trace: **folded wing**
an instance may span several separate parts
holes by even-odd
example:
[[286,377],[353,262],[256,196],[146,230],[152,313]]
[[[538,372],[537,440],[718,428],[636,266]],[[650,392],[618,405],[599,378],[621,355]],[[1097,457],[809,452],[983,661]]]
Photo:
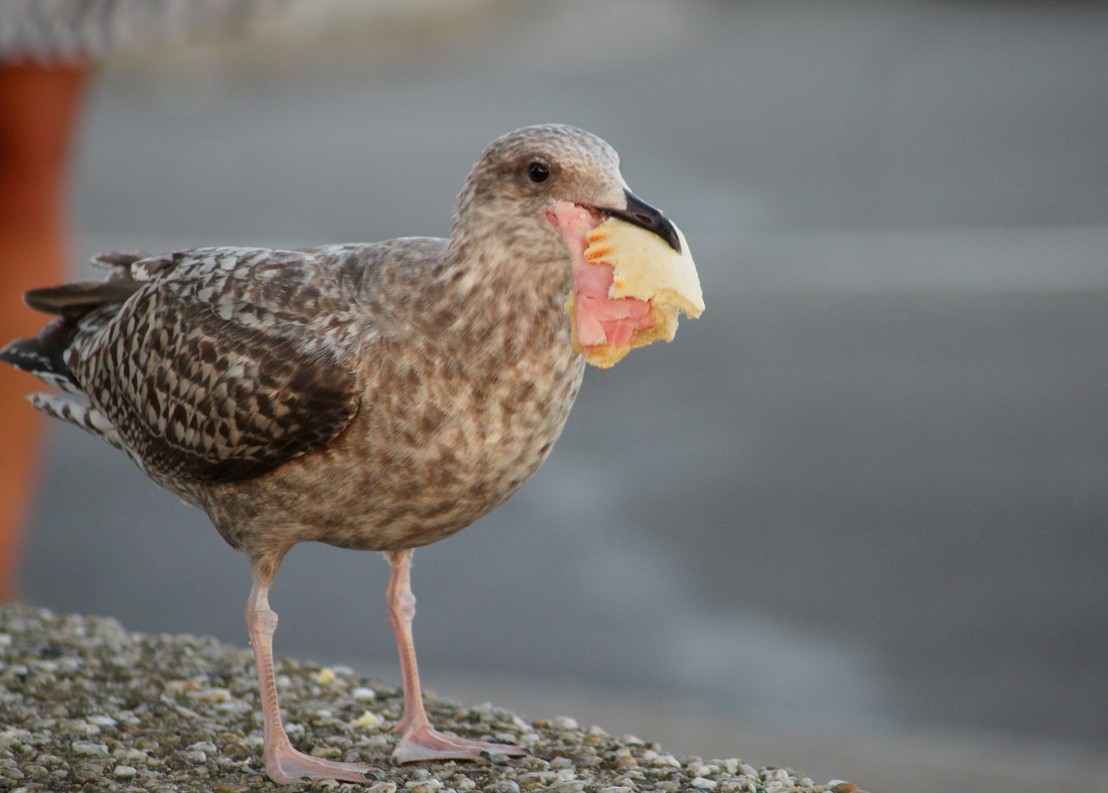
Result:
[[161,257],[110,262],[116,268],[107,281],[37,291],[28,302],[61,315],[68,326],[63,361],[93,407],[111,423],[132,455],[153,472],[187,482],[210,483],[255,477],[329,442],[346,427],[360,406],[354,373],[344,362],[359,318],[352,311],[340,278],[310,253],[256,249],[216,248],[178,252]]

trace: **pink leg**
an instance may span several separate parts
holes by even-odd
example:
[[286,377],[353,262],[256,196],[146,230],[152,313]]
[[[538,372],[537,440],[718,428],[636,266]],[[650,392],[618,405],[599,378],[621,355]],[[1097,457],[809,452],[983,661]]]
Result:
[[424,708],[411,628],[416,602],[410,584],[411,549],[385,553],[392,568],[387,594],[389,616],[397,640],[405,700],[404,714],[396,728],[403,734],[392,756],[395,763],[452,759],[478,759],[492,755],[522,756],[528,754],[522,747],[466,739],[440,732],[432,728]]
[[260,688],[264,722],[264,757],[267,775],[279,785],[319,779],[330,779],[366,783],[377,781],[371,774],[373,766],[327,761],[304,754],[293,748],[282,726],[273,666],[272,641],[277,622],[277,614],[269,608],[268,591],[276,569],[256,563],[253,567],[254,581],[246,609],[246,620],[251,644],[253,649]]

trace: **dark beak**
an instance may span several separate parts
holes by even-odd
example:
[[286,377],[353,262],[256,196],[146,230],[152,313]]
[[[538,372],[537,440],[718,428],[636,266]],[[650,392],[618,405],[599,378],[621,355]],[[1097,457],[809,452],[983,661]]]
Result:
[[618,218],[658,235],[677,253],[681,253],[681,245],[676,229],[661,211],[643,201],[626,189],[626,209],[603,207],[594,207],[595,210],[603,214]]

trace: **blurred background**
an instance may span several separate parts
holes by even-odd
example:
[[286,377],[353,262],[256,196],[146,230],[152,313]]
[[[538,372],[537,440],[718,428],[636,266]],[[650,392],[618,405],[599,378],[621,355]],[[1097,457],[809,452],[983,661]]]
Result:
[[[415,553],[416,637],[426,685],[446,697],[508,706],[533,719],[560,715],[663,743],[669,751],[802,769],[818,781],[843,777],[870,791],[1108,791],[1108,6],[1102,3],[948,2],[454,2],[290,4],[234,44],[178,47],[106,61],[84,102],[71,197],[73,275],[93,252],[217,244],[308,245],[449,232],[452,201],[476,155],[491,138],[522,125],[555,120],[588,128],[616,146],[631,187],[682,225],[699,266],[708,309],[670,344],[640,351],[609,372],[591,370],[565,433],[549,462],[513,500],[460,535]],[[58,610],[113,615],[136,631],[209,633],[243,646],[248,567],[199,514],[157,489],[118,453],[71,427],[52,425],[22,572],[23,598]],[[273,590],[278,653],[345,665],[396,682],[397,666],[383,601],[388,566],[375,555],[302,545],[287,558]]]

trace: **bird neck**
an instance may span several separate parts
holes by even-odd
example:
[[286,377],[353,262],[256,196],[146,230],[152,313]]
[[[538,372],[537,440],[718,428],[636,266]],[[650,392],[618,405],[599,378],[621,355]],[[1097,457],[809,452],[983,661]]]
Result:
[[522,310],[526,307],[534,309],[551,300],[562,306],[572,283],[571,268],[568,254],[560,240],[543,227],[500,226],[480,222],[468,224],[460,220],[455,222],[450,241],[444,256],[444,285],[461,305],[474,304],[477,309],[503,300],[512,302]]
[[439,276],[439,298],[434,315],[434,325],[450,333],[462,333],[478,342],[480,347],[517,349],[518,344],[544,346],[564,336],[567,345],[569,323],[564,304],[572,282],[568,255],[555,249],[550,256],[535,256],[534,248],[507,240],[507,244],[494,246],[478,244],[473,240],[454,236],[447,250]]

